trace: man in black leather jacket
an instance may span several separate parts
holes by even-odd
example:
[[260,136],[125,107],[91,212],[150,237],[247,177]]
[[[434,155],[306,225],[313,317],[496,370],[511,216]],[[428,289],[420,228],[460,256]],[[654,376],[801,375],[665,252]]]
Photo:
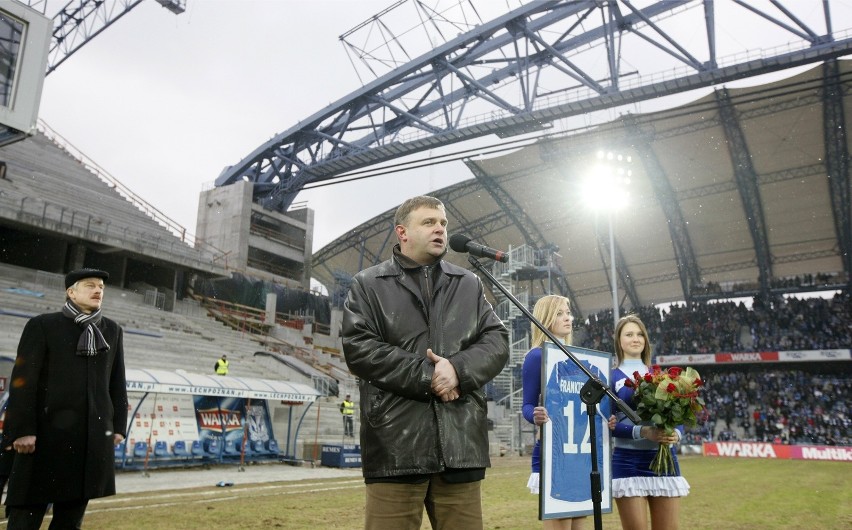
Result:
[[483,386],[501,371],[508,359],[508,333],[486,300],[481,282],[472,272],[443,261],[448,239],[444,205],[434,197],[422,196],[406,200],[395,213],[395,230],[399,241],[390,260],[356,274],[344,308],[343,343],[345,358],[352,373],[359,378],[362,464],[367,490],[365,529],[420,529],[424,504],[433,528],[482,528],[480,482],[490,464],[486,417],[487,409]]

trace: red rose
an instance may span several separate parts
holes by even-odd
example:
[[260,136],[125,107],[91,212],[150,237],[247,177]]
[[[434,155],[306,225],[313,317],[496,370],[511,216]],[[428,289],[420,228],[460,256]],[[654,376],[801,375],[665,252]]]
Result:
[[650,373],[646,373],[648,374],[645,374],[644,379],[646,382],[651,383],[653,382],[653,378],[651,374]]
[[679,367],[670,367],[668,371],[670,376],[673,377],[678,377],[682,371],[683,370]]
[[693,383],[693,385],[697,388],[703,386],[704,384],[703,380],[699,379],[701,378],[696,378]]
[[625,382],[624,385],[629,388],[635,388],[636,385],[635,385],[634,381],[628,378],[624,380],[626,381]]
[[633,376],[633,377],[636,381],[640,381],[642,378],[642,377],[638,371],[634,371]]
[[657,374],[661,373],[661,369],[660,365],[652,365],[651,368],[651,372]]
[[668,393],[672,393],[676,392],[677,388],[673,383],[669,383],[667,387],[666,386],[666,390]]

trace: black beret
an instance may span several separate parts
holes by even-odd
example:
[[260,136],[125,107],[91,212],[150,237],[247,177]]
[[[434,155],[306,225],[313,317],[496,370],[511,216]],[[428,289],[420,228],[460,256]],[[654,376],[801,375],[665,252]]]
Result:
[[109,273],[101,270],[88,268],[80,269],[69,272],[65,277],[65,286],[66,290],[78,281],[87,278],[99,278],[105,280],[109,279]]

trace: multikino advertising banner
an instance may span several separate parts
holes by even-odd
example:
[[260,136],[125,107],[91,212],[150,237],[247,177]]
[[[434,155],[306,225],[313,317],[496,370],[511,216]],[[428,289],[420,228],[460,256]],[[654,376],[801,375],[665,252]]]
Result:
[[[540,484],[540,519],[552,519],[574,517],[594,514],[594,506],[592,501],[590,476],[592,465],[590,431],[586,404],[582,402],[580,391],[589,377],[571,361],[558,347],[551,343],[545,343],[542,358],[542,383],[544,402],[550,420],[543,425]],[[612,512],[611,479],[610,436],[607,419],[610,413],[609,398],[605,398],[598,406],[598,413],[595,418],[598,469],[601,479],[602,492],[601,513]],[[607,353],[570,346],[565,346],[588,370],[605,385],[609,385],[610,363],[611,356]]]
[[244,427],[243,420],[247,421],[245,427],[248,442],[260,441],[266,443],[272,436],[271,418],[269,416],[266,400],[251,400],[247,411],[246,406],[250,400],[243,398],[226,398],[207,396],[194,396],[199,439],[205,447],[208,439],[219,439],[223,447],[227,441],[232,441],[236,444],[242,443]]

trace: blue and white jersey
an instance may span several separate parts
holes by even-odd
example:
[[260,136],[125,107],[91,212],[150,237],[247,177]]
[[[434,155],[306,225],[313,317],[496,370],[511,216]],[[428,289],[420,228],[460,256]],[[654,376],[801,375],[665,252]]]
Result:
[[[591,453],[590,430],[586,407],[581,398],[581,390],[588,380],[588,376],[571,361],[567,360],[557,363],[552,371],[546,387],[545,396],[545,406],[552,423],[553,435],[551,489],[551,496],[556,499],[573,502],[589,499],[590,493]],[[602,470],[604,456],[602,437],[607,435],[607,428],[598,415],[596,423],[598,471]],[[607,374],[583,359],[580,363],[607,386]],[[609,408],[607,398],[599,406],[604,415]],[[569,475],[559,470],[571,469],[575,471]]]

